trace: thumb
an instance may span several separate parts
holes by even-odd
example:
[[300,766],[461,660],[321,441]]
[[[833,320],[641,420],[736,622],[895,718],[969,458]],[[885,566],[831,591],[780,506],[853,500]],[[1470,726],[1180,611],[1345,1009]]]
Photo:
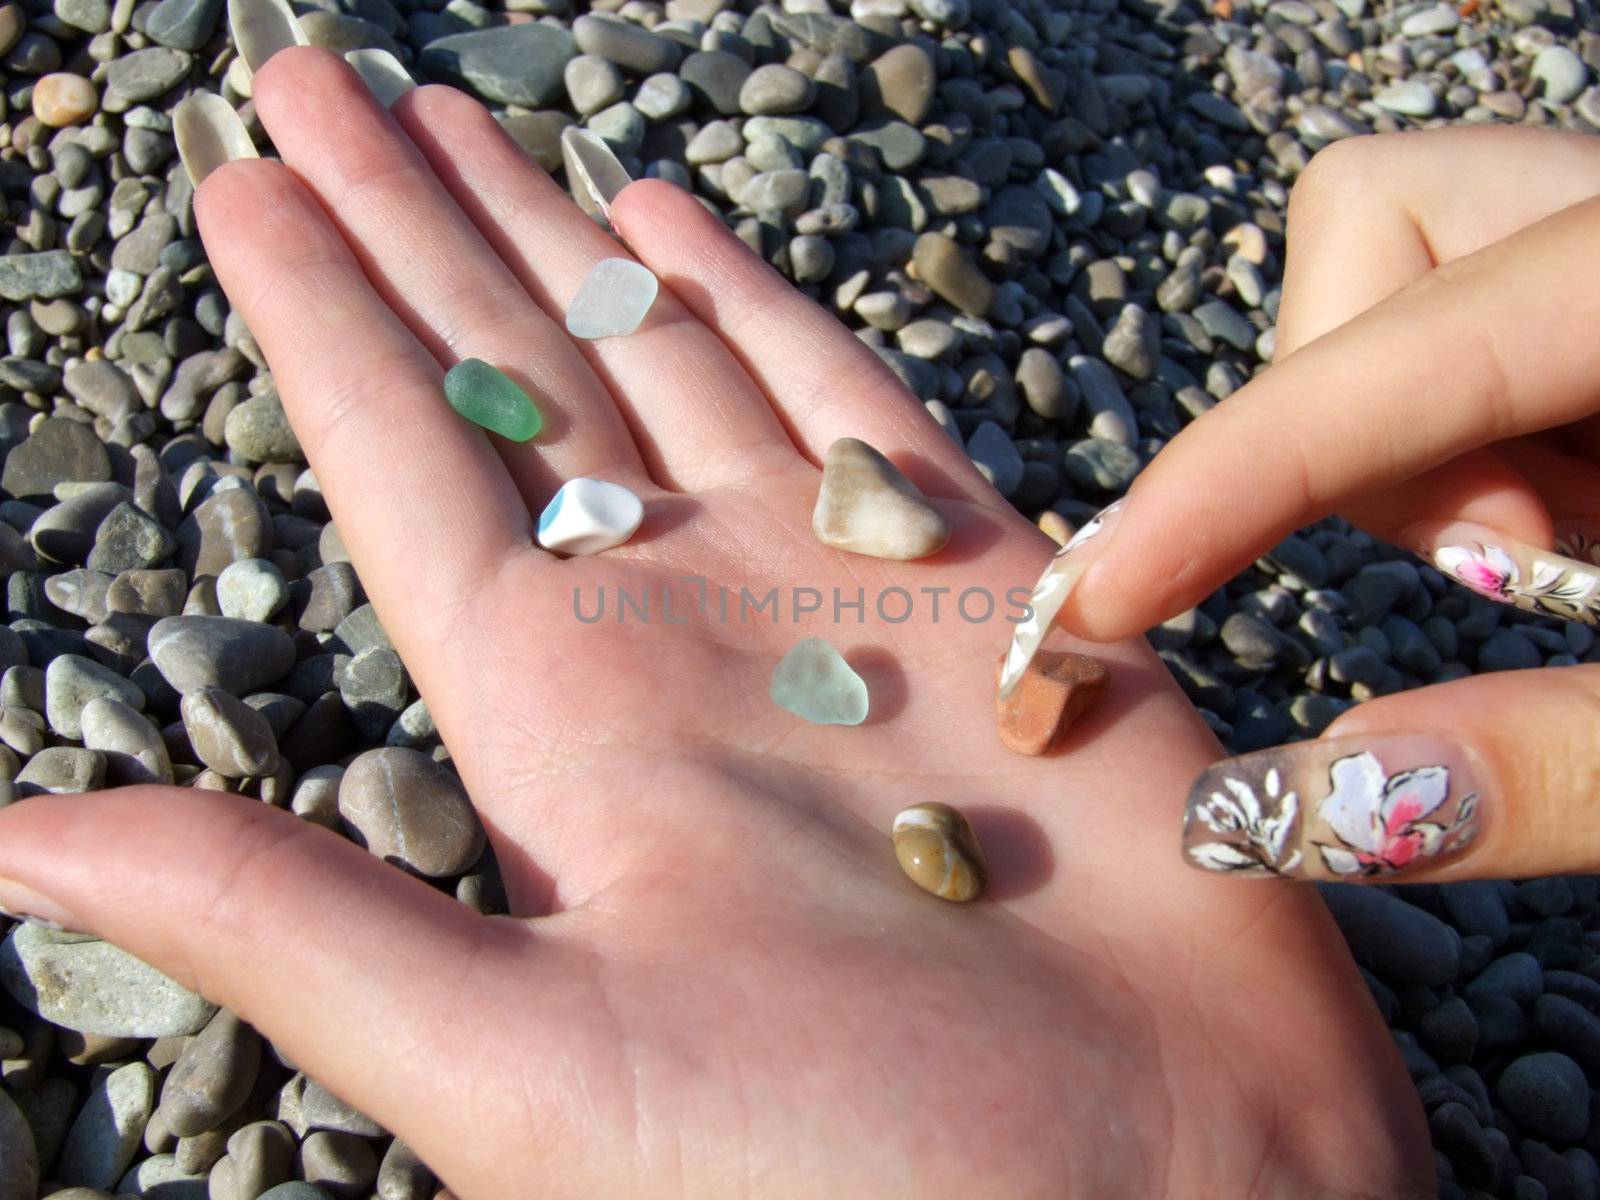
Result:
[[1260,751],[1217,763],[1200,776],[1190,794],[1184,824],[1184,854],[1192,865],[1221,872],[1345,881],[1388,879],[1444,881],[1480,877],[1519,877],[1592,871],[1600,860],[1600,837],[1591,807],[1600,791],[1600,748],[1593,736],[1600,710],[1600,666],[1586,665],[1474,677],[1370,701],[1342,716],[1317,740]]
[[[247,797],[191,789],[139,787],[77,796],[42,796],[0,810],[0,906],[109,940],[253,1024],[294,1061],[342,1097],[398,1133],[443,1173],[461,1153],[457,1138],[417,1116],[480,1109],[471,1087],[484,1052],[483,1021],[456,1019],[471,998],[466,993],[515,958],[533,938],[521,922],[483,917],[326,830]],[[463,1064],[465,1070],[441,1071],[440,1063]]]
[[[1173,438],[1135,482],[1120,513],[1120,527],[1073,556],[1077,581],[1060,617],[1071,632],[1092,641],[1111,641],[1136,634],[1190,607],[1297,528],[1455,461],[1480,447],[1589,416],[1594,410],[1594,379],[1600,375],[1600,345],[1583,331],[1587,316],[1561,300],[1570,290],[1571,263],[1600,253],[1600,198],[1573,206],[1430,274],[1283,359]],[[1511,497],[1475,516],[1439,508],[1437,496],[1415,498],[1416,513],[1395,512],[1376,533],[1397,533],[1413,520],[1465,516],[1482,525],[1512,521],[1507,531],[1533,541],[1543,524],[1512,472],[1478,479],[1488,468],[1480,457],[1429,490],[1489,495],[1509,489]],[[1507,333],[1506,312],[1524,315]]]

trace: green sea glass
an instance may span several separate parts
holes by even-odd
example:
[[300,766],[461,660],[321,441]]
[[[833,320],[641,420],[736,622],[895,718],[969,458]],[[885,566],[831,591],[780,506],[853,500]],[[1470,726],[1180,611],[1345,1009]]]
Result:
[[542,428],[542,417],[530,397],[500,370],[481,360],[467,359],[458,363],[447,372],[444,381],[445,396],[452,407],[463,417],[512,441],[525,442],[534,437]]
[[858,725],[868,716],[869,700],[866,685],[835,648],[823,639],[809,638],[796,645],[780,662],[772,679],[770,697],[775,704],[811,723],[822,724]]

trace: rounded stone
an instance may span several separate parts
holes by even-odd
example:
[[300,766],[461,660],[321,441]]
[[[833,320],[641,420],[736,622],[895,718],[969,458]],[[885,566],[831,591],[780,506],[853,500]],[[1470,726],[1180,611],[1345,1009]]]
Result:
[[811,105],[814,95],[814,86],[811,80],[800,72],[782,64],[768,64],[759,67],[749,74],[740,87],[739,106],[742,111],[752,115],[802,112]]
[[146,1062],[134,1062],[113,1071],[92,1091],[68,1133],[54,1173],[62,1183],[109,1190],[116,1185],[138,1149],[154,1107],[156,1073]]
[[94,115],[98,108],[99,98],[93,83],[80,75],[63,72],[43,76],[34,86],[32,97],[33,112],[40,122],[50,127],[62,127],[80,124]]
[[275,391],[243,401],[229,412],[224,427],[224,435],[227,446],[242,458],[252,462],[302,462],[304,455],[281,401]]
[[0,984],[24,1008],[55,1024],[84,1033],[108,1036],[149,1038],[195,1033],[216,1011],[215,1006],[119,948],[93,938],[48,930],[30,922],[16,926],[0,946]]
[[216,589],[218,603],[224,616],[248,621],[265,622],[274,616],[288,600],[289,590],[281,571],[270,561],[263,559],[247,559],[231,563],[217,577]]
[[84,747],[104,755],[107,780],[115,786],[151,783],[172,784],[174,776],[168,750],[156,727],[137,709],[113,698],[97,697],[85,704],[80,715]]
[[268,775],[277,769],[279,762],[278,746],[267,718],[243,701],[218,688],[204,688],[186,693],[181,702],[182,719],[191,744],[201,763],[227,778],[244,778]]
[[1590,1121],[1590,1091],[1582,1068],[1566,1055],[1553,1052],[1526,1054],[1511,1063],[1500,1076],[1495,1091],[1497,1100],[1520,1125],[1537,1136],[1563,1142],[1576,1141],[1584,1136]]
[[166,1078],[161,1092],[160,1115],[165,1128],[178,1137],[194,1136],[216,1129],[244,1103],[255,1081],[261,1057],[261,1040],[253,1029],[228,1010],[219,1010],[202,1032],[187,1044]]
[[904,808],[894,817],[893,844],[898,862],[909,878],[924,890],[944,899],[960,902],[975,900],[984,891],[988,881],[987,863],[975,834],[965,816],[952,806],[938,802],[924,802]]
[[35,1200],[39,1183],[40,1167],[34,1132],[27,1119],[7,1092],[0,1090],[0,1200]]
[[285,675],[295,663],[295,646],[288,634],[274,626],[220,616],[186,615],[158,620],[149,633],[149,652],[158,671],[180,694],[214,686],[237,696],[259,689]]
[[470,867],[483,851],[484,831],[461,783],[448,769],[420,752],[402,748],[384,748],[366,752],[351,762],[339,784],[338,810],[355,840],[377,856],[425,877],[436,878],[458,874]]
[[81,715],[86,704],[97,698],[113,699],[136,710],[142,710],[145,703],[144,693],[138,686],[96,661],[73,654],[64,654],[55,658],[45,670],[46,712],[51,728],[63,738],[80,739],[83,733]]

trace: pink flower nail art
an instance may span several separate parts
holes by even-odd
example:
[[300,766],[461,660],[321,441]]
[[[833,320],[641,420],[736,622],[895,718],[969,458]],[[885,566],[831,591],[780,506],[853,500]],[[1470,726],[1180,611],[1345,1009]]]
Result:
[[1339,880],[1388,875],[1428,864],[1466,847],[1478,832],[1478,793],[1464,751],[1438,738],[1398,735],[1377,739],[1331,739],[1278,747],[1219,763],[1203,774],[1191,790],[1183,832],[1186,857],[1194,865],[1216,872]]

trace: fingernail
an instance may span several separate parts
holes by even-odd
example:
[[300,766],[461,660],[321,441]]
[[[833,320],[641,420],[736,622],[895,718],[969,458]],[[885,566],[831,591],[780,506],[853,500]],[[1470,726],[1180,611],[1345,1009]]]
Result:
[[[1402,540],[1432,562],[1444,574],[1485,597],[1529,611],[1592,625],[1600,618],[1600,569],[1594,562],[1529,545],[1485,526],[1460,521],[1409,530]],[[1594,544],[1576,534],[1566,544],[1590,554]]]
[[31,888],[10,879],[0,878],[0,914],[14,920],[27,922],[56,931],[72,930],[74,922],[73,917],[54,901]]
[[1084,551],[1085,544],[1110,534],[1121,514],[1123,501],[1119,499],[1102,510],[1082,526],[1055,554],[1030,595],[1028,618],[1017,625],[1001,671],[999,694],[1002,700],[1011,694],[1045,639],[1057,616],[1093,555]]
[[285,0],[228,0],[229,27],[236,48],[252,72],[259,71],[272,55],[292,46],[309,44],[309,39]]
[[1338,881],[1389,876],[1431,865],[1465,848],[1478,833],[1479,785],[1468,754],[1460,745],[1433,735],[1394,735],[1373,738],[1355,737],[1310,741],[1251,753],[1216,764],[1201,775],[1191,791],[1186,808],[1183,839],[1185,858],[1194,866],[1222,873]]
[[621,191],[633,181],[607,143],[591,131],[575,126],[568,126],[561,135],[563,161],[568,183],[575,201],[584,212],[605,224],[610,225],[610,204]]
[[344,57],[357,72],[379,103],[386,108],[391,107],[399,97],[417,86],[408,71],[392,53],[382,49],[359,49],[347,52]]
[[196,187],[211,173],[228,161],[260,157],[241,119],[226,101],[214,93],[196,92],[179,103],[173,115],[173,132],[181,160],[192,182]]

